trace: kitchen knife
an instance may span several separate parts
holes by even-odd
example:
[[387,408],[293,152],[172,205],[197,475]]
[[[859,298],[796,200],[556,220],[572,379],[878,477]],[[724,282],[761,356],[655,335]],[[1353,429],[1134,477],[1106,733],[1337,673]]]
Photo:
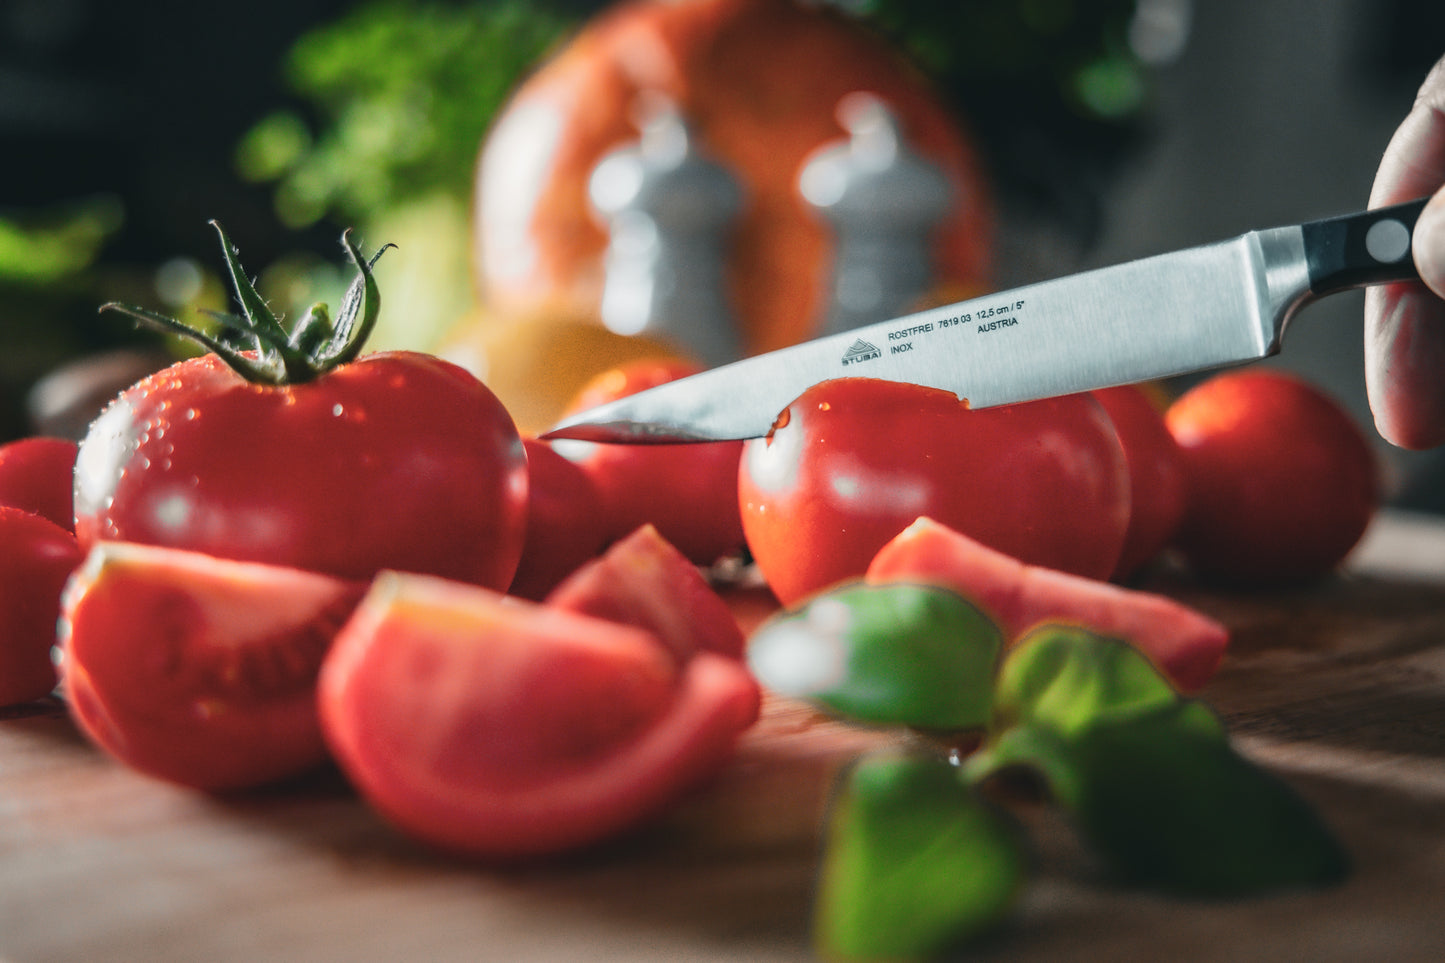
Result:
[[631,395],[562,420],[540,437],[608,442],[684,442],[741,439],[765,436],[779,414],[812,384],[840,377],[870,377],[946,389],[978,409],[1258,360],[1278,352],[1288,322],[1303,305],[1324,296],[1359,286],[1417,279],[1410,240],[1423,200],[1291,226],[1249,232],[1235,239],[1094,270],[906,315],[748,358]]

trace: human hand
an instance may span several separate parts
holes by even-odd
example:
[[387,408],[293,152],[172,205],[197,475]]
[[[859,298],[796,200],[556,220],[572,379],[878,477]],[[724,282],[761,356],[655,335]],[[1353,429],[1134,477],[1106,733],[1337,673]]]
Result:
[[1442,57],[1425,79],[1412,109],[1397,130],[1384,152],[1370,196],[1370,207],[1381,207],[1432,195],[1417,222],[1413,237],[1413,256],[1423,282],[1388,285],[1366,289],[1364,315],[1366,387],[1376,426],[1382,437],[1401,448],[1422,449],[1445,444],[1445,61]]

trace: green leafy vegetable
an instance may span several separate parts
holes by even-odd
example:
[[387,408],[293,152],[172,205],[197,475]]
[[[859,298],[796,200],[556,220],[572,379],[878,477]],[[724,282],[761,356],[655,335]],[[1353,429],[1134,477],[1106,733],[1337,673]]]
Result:
[[1007,659],[1000,678],[997,724],[984,748],[965,765],[975,780],[1006,766],[1029,765],[1043,774],[1056,801],[1068,811],[1080,832],[1124,880],[1193,895],[1236,896],[1336,882],[1348,872],[1348,857],[1314,812],[1289,786],[1235,752],[1219,719],[1205,704],[1175,696],[1142,657],[1122,643],[1074,629],[1048,628],[1023,640]]
[[946,591],[911,585],[851,585],[819,596],[804,607],[766,622],[749,643],[749,660],[762,683],[859,721],[930,727],[967,725],[988,717],[988,735],[975,754],[953,763],[940,751],[866,756],[844,776],[830,812],[815,912],[815,942],[826,955],[849,958],[909,958],[933,955],[997,922],[1011,907],[1025,874],[1019,826],[985,799],[984,784],[999,772],[1024,767],[1037,773],[1085,842],[1122,882],[1189,896],[1238,897],[1338,882],[1349,872],[1349,857],[1311,807],[1284,782],[1234,751],[1221,719],[1204,703],[1182,697],[1148,659],[1125,643],[1073,627],[1041,626],[1021,639],[998,666],[998,631],[967,601]]
[[809,699],[828,710],[858,721],[950,730],[981,728],[989,719],[995,665],[1003,642],[999,629],[977,608],[955,593],[934,587],[899,583],[879,586],[851,585],[820,595],[798,611],[777,615],[756,632],[749,646],[749,664],[762,683],[782,694]]
[[959,778],[958,771],[939,755],[873,755],[858,761],[845,777],[833,807],[815,912],[814,940],[821,954],[831,957],[896,959],[932,956],[995,925],[1012,907],[1027,875],[1027,857],[1022,835],[1007,814],[993,808]]
[[1069,736],[1107,721],[1126,720],[1178,702],[1180,695],[1147,658],[1128,644],[1100,637],[1082,629],[1051,626],[1037,629],[1020,640],[1003,663],[992,696],[994,713],[991,727],[996,731],[1019,725],[1043,725]]
[[239,142],[235,164],[251,180],[277,180],[276,206],[283,223],[294,226],[311,224],[329,213],[365,223],[402,205],[439,195],[468,198],[477,151],[490,121],[518,81],[575,22],[575,18],[517,0],[457,5],[379,0],[360,6],[333,23],[304,35],[292,48],[287,64],[287,83],[310,109],[281,108],[260,120]]

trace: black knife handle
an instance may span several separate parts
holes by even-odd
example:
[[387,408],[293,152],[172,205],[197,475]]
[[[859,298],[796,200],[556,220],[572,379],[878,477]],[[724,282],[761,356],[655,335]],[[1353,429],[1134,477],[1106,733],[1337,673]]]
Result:
[[1360,286],[1420,279],[1413,260],[1412,239],[1416,220],[1429,198],[1423,198],[1403,204],[1305,223],[1301,226],[1307,262],[1311,294],[1321,296]]

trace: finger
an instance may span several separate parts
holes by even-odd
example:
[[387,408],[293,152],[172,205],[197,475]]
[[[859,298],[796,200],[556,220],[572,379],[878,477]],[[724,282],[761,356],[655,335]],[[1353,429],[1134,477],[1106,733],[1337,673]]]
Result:
[[1445,187],[1436,192],[1419,217],[1414,230],[1412,244],[1416,266],[1424,283],[1440,298],[1445,298]]
[[1372,208],[1432,195],[1415,228],[1413,250],[1424,283],[1396,284],[1366,290],[1364,324],[1366,389],[1378,432],[1388,441],[1402,448],[1423,449],[1445,444],[1445,299],[1445,161],[1445,61],[1444,57],[1427,76],[1414,105],[1386,148],[1371,192]]
[[1445,302],[1427,291],[1422,285],[1390,285],[1366,289],[1365,372],[1367,394],[1379,435],[1396,446],[1409,449],[1425,449],[1445,444]]
[[1445,182],[1445,58],[1441,58],[1428,74],[1418,93],[1412,109],[1394,133],[1383,154],[1371,192],[1370,207],[1387,206],[1434,194]]

